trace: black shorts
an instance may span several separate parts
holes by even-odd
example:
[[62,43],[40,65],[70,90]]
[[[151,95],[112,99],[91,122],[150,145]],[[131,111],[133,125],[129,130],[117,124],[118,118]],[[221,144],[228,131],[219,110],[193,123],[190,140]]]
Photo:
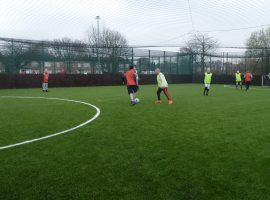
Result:
[[135,86],[127,86],[128,94],[135,93],[137,93],[138,89],[138,86],[134,85]]

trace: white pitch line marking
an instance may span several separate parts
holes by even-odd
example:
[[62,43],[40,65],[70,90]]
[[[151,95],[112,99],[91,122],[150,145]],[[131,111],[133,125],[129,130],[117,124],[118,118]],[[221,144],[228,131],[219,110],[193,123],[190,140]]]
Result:
[[[260,88],[250,88],[250,90],[256,90],[265,91],[269,91],[269,89],[268,88],[264,89]],[[236,89],[235,86],[225,85],[224,84],[224,88]],[[245,89],[244,86],[243,84],[243,89]]]
[[95,109],[96,110],[96,114],[90,119],[84,122],[83,123],[69,129],[65,130],[55,133],[45,136],[38,138],[32,139],[17,143],[4,146],[0,147],[0,150],[6,149],[18,146],[35,142],[53,137],[70,132],[80,128],[90,123],[99,117],[100,113],[101,113],[100,109],[96,106],[89,103],[88,103],[81,101],[67,99],[57,98],[38,97],[32,97],[14,96],[0,96],[0,98],[5,98],[24,99],[38,99],[55,100],[64,101],[77,103],[86,105]]

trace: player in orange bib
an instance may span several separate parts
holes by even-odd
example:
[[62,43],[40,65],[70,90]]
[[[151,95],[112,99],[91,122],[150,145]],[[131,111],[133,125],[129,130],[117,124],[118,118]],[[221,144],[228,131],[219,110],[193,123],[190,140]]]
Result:
[[248,91],[250,87],[250,84],[252,80],[253,76],[248,70],[245,75],[245,79],[246,91]]
[[49,74],[46,68],[44,71],[43,77],[43,81],[42,88],[43,92],[48,92],[48,86],[49,78]]
[[132,106],[136,105],[135,98],[136,100],[136,96],[138,89],[138,76],[136,70],[135,71],[134,66],[130,66],[128,71],[126,72],[125,76],[127,87],[128,93],[130,97],[131,103]]

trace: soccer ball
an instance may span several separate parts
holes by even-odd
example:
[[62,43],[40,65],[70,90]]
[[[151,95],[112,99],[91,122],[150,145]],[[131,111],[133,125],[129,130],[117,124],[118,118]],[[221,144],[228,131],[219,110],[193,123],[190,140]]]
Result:
[[140,101],[139,98],[135,98],[135,102],[137,105]]

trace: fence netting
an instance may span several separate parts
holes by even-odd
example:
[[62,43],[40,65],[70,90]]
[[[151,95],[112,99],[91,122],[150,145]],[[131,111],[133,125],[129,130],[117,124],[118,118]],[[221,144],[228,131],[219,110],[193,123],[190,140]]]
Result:
[[136,47],[119,47],[115,46],[109,47],[103,47],[91,46],[85,43],[67,43],[51,41],[38,41],[24,40],[4,38],[0,38],[0,73],[15,73],[38,74],[43,72],[45,68],[51,73],[55,74],[59,73],[78,74],[114,74],[124,72],[129,65],[135,65],[140,74],[153,74],[156,67],[159,68],[166,74],[202,74],[209,67],[214,73],[228,75],[234,74],[237,69],[243,72],[248,70],[258,75],[269,73],[269,54],[265,54],[263,50],[257,49],[253,50],[247,49],[237,53],[231,52],[219,52],[212,54],[198,55],[200,54],[184,54],[177,51],[152,50],[146,47],[142,48]]

